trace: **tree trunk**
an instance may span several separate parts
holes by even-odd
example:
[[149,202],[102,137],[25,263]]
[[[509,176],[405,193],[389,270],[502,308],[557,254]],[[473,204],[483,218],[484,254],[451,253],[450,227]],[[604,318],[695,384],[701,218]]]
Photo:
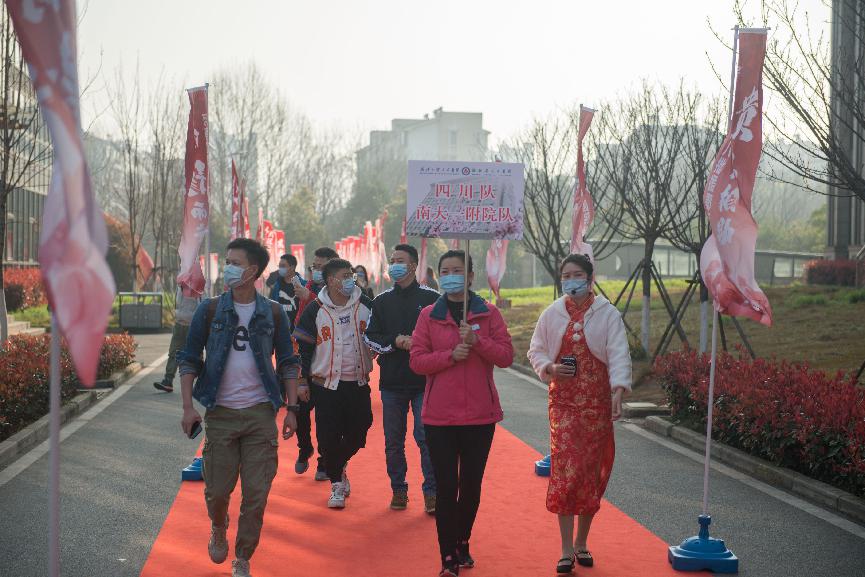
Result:
[[645,239],[642,278],[642,288],[643,292],[642,303],[641,343],[644,350],[648,354],[650,343],[650,311],[651,289],[651,268],[655,239]]
[[5,268],[4,264],[6,240],[7,236],[7,213],[8,195],[7,191],[3,190],[0,193],[0,215],[3,215],[0,219],[0,345],[9,338],[8,315],[5,298]]
[[704,354],[707,350],[708,344],[709,305],[709,295],[708,290],[701,277],[700,284],[700,345],[699,352]]

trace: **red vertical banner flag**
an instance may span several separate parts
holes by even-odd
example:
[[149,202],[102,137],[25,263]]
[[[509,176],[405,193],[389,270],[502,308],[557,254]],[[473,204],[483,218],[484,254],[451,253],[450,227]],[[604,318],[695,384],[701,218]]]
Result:
[[53,147],[53,168],[48,194],[45,198],[39,248],[39,261],[50,304],[61,334],[65,337],[78,376],[85,385],[92,386],[95,380],[103,338],[115,293],[113,278],[105,259],[108,245],[107,231],[101,210],[95,200],[85,156],[81,132],[77,62],[76,18],[75,1],[36,3],[25,0],[7,0],[7,6],[29,71],[40,109],[48,129]]
[[245,192],[243,184],[241,185],[242,213],[243,229],[245,238],[251,238],[250,224],[249,215],[249,209],[248,198],[245,197]]
[[739,30],[739,49],[732,117],[727,135],[714,160],[703,198],[712,232],[701,253],[701,274],[713,298],[715,308],[720,313],[750,318],[768,326],[772,323],[772,312],[767,298],[756,282],[754,264],[758,228],[751,211],[753,190],[762,147],[762,120],[763,104],[762,73],[767,37],[765,29]]
[[180,268],[177,281],[185,296],[197,297],[203,294],[206,282],[198,260],[200,247],[208,229],[209,215],[208,186],[208,101],[207,86],[187,89],[190,104],[185,159],[185,196],[183,229],[178,251],[180,258]]
[[572,223],[572,234],[570,246],[570,253],[584,254],[592,258],[592,249],[585,239],[594,217],[594,209],[593,200],[586,184],[585,167],[583,152],[583,140],[591,124],[595,110],[581,106],[579,120],[577,150],[577,166]]
[[405,245],[407,242],[407,217],[404,216],[402,222],[401,228],[400,243]]
[[293,256],[294,255],[298,262],[296,269],[302,276],[306,270],[305,259],[305,244],[290,244],[290,251]]
[[506,259],[508,243],[509,241],[505,239],[493,239],[486,256],[486,268],[488,283],[490,288],[497,298],[499,298],[500,284],[504,276],[506,269]]
[[276,232],[271,222],[267,220],[262,220],[262,243],[267,250],[270,256],[262,278],[266,278],[270,273],[278,268],[278,256],[274,255],[276,242]]
[[234,160],[232,158],[231,165],[232,204],[230,239],[230,241],[243,236],[242,209],[242,203],[240,185]]
[[275,240],[274,249],[275,253],[273,257],[277,264],[282,255],[286,254],[286,250],[285,235],[284,231],[280,230],[275,230]]

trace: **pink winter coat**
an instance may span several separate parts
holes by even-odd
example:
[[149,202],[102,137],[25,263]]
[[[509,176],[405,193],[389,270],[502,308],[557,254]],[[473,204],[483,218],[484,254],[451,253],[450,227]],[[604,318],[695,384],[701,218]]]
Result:
[[505,322],[499,310],[471,292],[468,321],[479,338],[466,360],[456,363],[452,357],[452,351],[460,343],[459,328],[449,313],[445,296],[421,311],[413,334],[410,355],[410,368],[418,374],[427,376],[421,419],[424,424],[441,426],[489,424],[502,421],[503,414],[493,376],[494,365],[505,368],[513,363],[513,347]]

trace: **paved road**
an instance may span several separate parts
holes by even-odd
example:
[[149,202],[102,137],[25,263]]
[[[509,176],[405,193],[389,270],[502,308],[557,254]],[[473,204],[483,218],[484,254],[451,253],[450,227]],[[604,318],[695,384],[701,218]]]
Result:
[[[62,556],[64,577],[114,577],[138,575],[178,488],[180,467],[186,465],[196,445],[178,434],[179,396],[157,393],[151,384],[163,369],[159,369],[141,379],[62,443]],[[712,472],[712,509],[718,534],[742,560],[740,574],[747,577],[862,577],[865,573],[865,528],[847,523],[860,537],[850,532],[760,490],[761,484]],[[702,465],[625,423],[617,425],[617,461],[607,494],[611,502],[665,540],[674,544],[695,532],[702,487]],[[0,488],[0,576],[42,577],[47,573],[45,492],[48,461],[44,456]],[[507,416],[504,425],[537,450],[545,453],[548,443],[545,391],[513,372],[499,371],[496,377]],[[165,352],[169,335],[149,335],[140,338],[139,358],[146,366]]]

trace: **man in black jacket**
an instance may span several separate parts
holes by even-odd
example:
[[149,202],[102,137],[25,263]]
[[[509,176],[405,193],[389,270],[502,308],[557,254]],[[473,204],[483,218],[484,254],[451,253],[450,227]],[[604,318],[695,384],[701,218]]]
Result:
[[380,368],[380,387],[383,409],[383,422],[387,470],[393,491],[390,507],[395,510],[405,510],[408,502],[408,486],[405,479],[407,468],[405,449],[408,409],[412,411],[414,419],[413,434],[421,454],[421,466],[424,478],[422,488],[426,513],[434,514],[436,489],[433,469],[425,442],[421,413],[426,378],[416,374],[409,368],[409,353],[411,346],[411,336],[421,310],[437,300],[441,294],[427,287],[419,285],[416,279],[418,260],[417,250],[412,245],[400,244],[394,247],[388,271],[395,284],[393,288],[381,293],[374,299],[370,323],[365,334],[365,341],[377,355]]

